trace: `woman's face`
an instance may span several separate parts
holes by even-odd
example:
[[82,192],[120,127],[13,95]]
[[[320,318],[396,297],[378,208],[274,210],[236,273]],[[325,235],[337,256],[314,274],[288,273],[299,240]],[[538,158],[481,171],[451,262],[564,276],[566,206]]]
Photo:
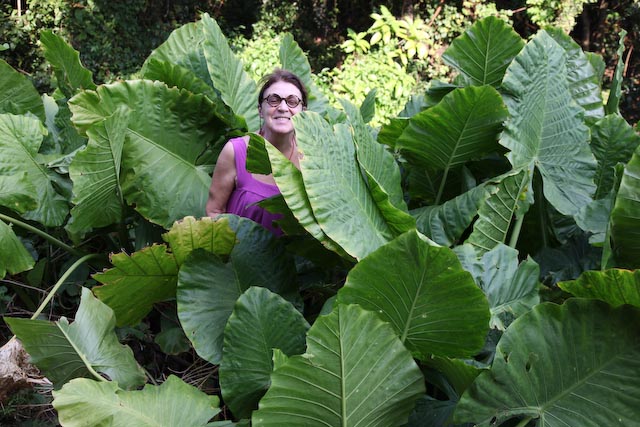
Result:
[[[303,105],[301,101],[297,106],[293,107],[288,105],[286,99],[291,96],[297,97],[297,100],[302,100],[302,95],[299,89],[294,85],[290,83],[282,81],[277,81],[265,90],[259,109],[260,114],[264,121],[264,128],[265,133],[287,134],[293,133],[294,129],[291,119],[292,116],[303,110]],[[278,95],[282,100],[275,106],[270,105],[267,99],[271,95]],[[290,101],[294,99],[290,98]]]

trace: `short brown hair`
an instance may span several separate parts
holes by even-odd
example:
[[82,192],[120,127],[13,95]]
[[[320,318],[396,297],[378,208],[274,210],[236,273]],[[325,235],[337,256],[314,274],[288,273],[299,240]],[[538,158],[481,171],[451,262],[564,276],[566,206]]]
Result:
[[308,97],[307,89],[300,78],[295,74],[287,70],[276,68],[273,72],[263,77],[261,81],[263,84],[258,97],[258,105],[262,102],[264,93],[270,86],[277,82],[282,81],[292,84],[300,90],[302,97],[302,103],[304,107],[307,107]]

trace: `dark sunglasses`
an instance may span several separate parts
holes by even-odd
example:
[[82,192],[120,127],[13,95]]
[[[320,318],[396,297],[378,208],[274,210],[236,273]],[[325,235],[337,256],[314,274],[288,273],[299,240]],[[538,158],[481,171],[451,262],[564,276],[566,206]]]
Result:
[[284,99],[288,107],[293,108],[297,107],[302,101],[300,98],[294,95],[291,95],[285,98],[282,98],[277,94],[272,94],[262,99],[262,100],[267,102],[270,106],[275,107],[279,106]]

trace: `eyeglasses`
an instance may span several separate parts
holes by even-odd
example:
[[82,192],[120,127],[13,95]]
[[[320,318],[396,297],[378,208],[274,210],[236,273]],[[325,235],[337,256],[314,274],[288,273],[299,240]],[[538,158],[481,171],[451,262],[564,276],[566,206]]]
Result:
[[293,108],[297,107],[302,101],[300,98],[294,95],[290,95],[285,98],[280,97],[278,94],[272,94],[262,99],[262,100],[267,102],[270,106],[275,107],[279,106],[284,98],[288,107]]

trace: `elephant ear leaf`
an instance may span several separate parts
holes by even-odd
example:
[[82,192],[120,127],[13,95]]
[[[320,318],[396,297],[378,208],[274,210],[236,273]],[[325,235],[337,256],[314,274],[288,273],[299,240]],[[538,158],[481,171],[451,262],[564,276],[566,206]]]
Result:
[[328,99],[314,82],[311,76],[311,67],[305,54],[296,42],[291,34],[287,33],[283,37],[280,45],[279,56],[282,68],[290,71],[296,74],[302,81],[309,93],[308,108],[309,109],[323,115],[328,109],[332,108]]
[[640,209],[640,146],[625,167],[613,208],[610,221],[612,246],[617,266],[632,269],[640,268],[640,217],[638,213]]
[[[356,158],[354,142],[350,127],[345,124],[339,124],[333,127],[316,113],[307,111],[294,115],[294,120],[298,145],[304,156],[300,160],[300,168],[304,185],[314,216],[325,234],[354,258],[359,259],[393,238],[394,232],[377,206],[374,198],[368,188]],[[353,239],[353,235],[358,235],[359,239]]]
[[577,297],[598,299],[606,302],[615,307],[625,304],[628,304],[640,308],[640,270],[631,271],[620,269],[610,269],[603,271],[585,271],[579,278],[575,280],[557,283],[559,287]]
[[402,193],[400,168],[393,156],[383,145],[376,142],[365,123],[360,110],[346,100],[340,101],[347,114],[348,119],[352,127],[358,162],[367,176],[368,186],[378,208],[393,231],[398,235],[415,228],[415,219],[409,215]]
[[0,58],[0,94],[2,94],[0,101],[0,113],[8,113],[18,115],[25,114],[29,112],[35,115],[40,121],[44,122],[46,118],[44,104],[37,90],[28,78],[12,68],[8,63]]
[[226,325],[224,335],[223,357],[219,369],[220,385],[224,400],[236,418],[245,418],[250,416],[252,410],[256,408],[259,400],[268,388],[270,383],[270,376],[273,370],[274,347],[287,356],[304,353],[305,347],[305,336],[309,326],[299,311],[291,304],[276,294],[262,287],[251,287],[240,296]]
[[119,222],[122,218],[122,212],[124,204],[120,182],[120,171],[122,154],[128,121],[128,113],[126,107],[120,107],[110,116],[87,131],[89,141],[86,147],[75,155],[69,167],[69,175],[74,184],[74,197],[71,201],[77,205],[71,210],[72,220],[66,225],[70,233],[81,235],[94,228],[110,225]]
[[624,43],[624,39],[628,32],[624,29],[620,31],[619,45],[617,51],[618,60],[614,74],[609,97],[605,108],[606,114],[612,114],[619,113],[619,105],[622,93],[621,89],[622,85],[624,67],[624,62],[622,56],[625,48]]
[[74,49],[60,37],[50,31],[44,31],[40,33],[40,40],[43,46],[44,54],[47,61],[51,64],[56,78],[57,86],[66,97],[70,98],[76,93],[81,90],[94,90],[96,86],[93,81],[91,72],[82,66],[79,57],[79,53]]
[[567,57],[567,79],[570,91],[577,104],[584,108],[585,112],[585,120],[591,123],[601,119],[604,115],[604,109],[599,79],[595,69],[582,49],[572,38],[559,28],[549,28],[545,31],[565,50]]
[[575,215],[592,200],[591,196],[595,190],[593,179],[596,163],[589,146],[589,130],[584,123],[582,108],[575,104],[567,82],[566,55],[564,49],[545,32],[541,31],[530,41],[509,66],[503,81],[503,87],[507,94],[505,101],[511,115],[505,124],[500,143],[510,150],[508,157],[514,168],[538,169],[542,177],[544,196],[562,214]]
[[[257,427],[302,425],[309,426],[357,426],[381,427],[405,423],[417,400],[424,392],[424,379],[415,362],[387,323],[356,305],[339,305],[329,314],[318,318],[307,334],[307,350],[305,354],[291,357],[272,374],[270,388],[260,402],[258,411],[253,412],[252,425]],[[386,354],[381,358],[368,358],[374,354]]]
[[443,170],[444,174],[435,202],[439,205],[447,174],[454,168],[462,165],[470,160],[478,159],[487,154],[501,149],[497,142],[498,135],[507,116],[507,112],[500,94],[493,87],[485,85],[456,89],[444,96],[439,104],[412,117],[409,124],[397,141],[396,146],[411,165],[426,169]]
[[[7,190],[3,189],[0,199],[11,199],[19,205],[6,206],[19,212],[25,210],[23,206],[33,207],[32,201],[28,200],[32,197],[36,203],[34,208],[23,213],[23,217],[27,219],[37,221],[46,226],[59,226],[63,224],[69,211],[67,200],[56,191],[53,183],[57,181],[58,175],[36,159],[46,130],[40,121],[32,117],[20,116],[9,114],[0,114],[0,149],[2,153],[0,161],[0,182],[9,182],[18,186]],[[24,174],[26,174],[26,179],[20,179]]]
[[146,76],[150,69],[156,67],[150,62],[168,62],[182,67],[190,71],[198,78],[205,82],[208,86],[213,87],[209,73],[206,60],[203,49],[203,44],[206,38],[206,34],[203,30],[203,24],[201,21],[186,24],[174,30],[169,36],[166,41],[154,50],[146,59],[141,70],[141,75]]
[[0,221],[0,278],[4,278],[7,272],[11,274],[16,274],[30,269],[34,266],[35,261],[18,238],[13,231],[11,226],[7,225],[4,221]]
[[478,426],[500,425],[507,419],[525,417],[538,419],[538,424],[550,427],[570,426],[593,427],[611,425],[611,419],[622,425],[635,425],[640,416],[640,389],[636,386],[640,380],[640,309],[630,306],[613,307],[601,301],[584,299],[570,299],[561,306],[549,303],[540,304],[511,324],[498,343],[492,368],[488,371],[481,373],[460,399],[454,415],[454,422],[472,422]]
[[492,180],[495,188],[491,195],[483,202],[478,211],[479,218],[474,224],[473,231],[466,242],[473,245],[479,254],[486,253],[502,243],[506,243],[507,235],[514,217],[520,217],[524,216],[532,202],[527,197],[531,198],[532,193],[528,187],[531,181],[526,170],[511,172]]
[[452,357],[472,356],[482,348],[489,325],[489,305],[483,293],[476,285],[471,275],[463,269],[452,249],[432,245],[414,230],[400,236],[372,253],[362,260],[349,272],[345,285],[338,293],[338,304],[357,304],[370,311],[377,313],[393,327],[400,339],[413,354],[423,360],[432,355]]
[[463,34],[455,39],[443,55],[443,61],[459,71],[468,85],[491,85],[498,88],[502,80],[507,66],[520,51],[524,45],[524,41],[511,27],[502,20],[495,17],[488,17],[477,22]]
[[122,390],[114,382],[98,382],[86,379],[75,379],[64,385],[61,390],[53,392],[54,399],[52,404],[58,413],[60,424],[71,427],[93,425],[128,426],[180,426],[205,427],[210,419],[219,413],[219,397],[209,396],[195,387],[184,382],[174,375],[170,375],[160,386],[146,385],[142,390],[128,391]]
[[118,326],[130,325],[135,327],[151,310],[154,303],[166,300],[175,297],[178,271],[178,266],[173,254],[167,252],[166,246],[154,244],[132,254],[119,253],[112,256],[111,261],[114,267],[92,277],[103,285],[92,288],[97,297],[115,312]]
[[245,118],[249,130],[258,130],[260,126],[259,112],[256,106],[258,94],[258,89],[256,84],[246,72],[240,59],[235,56],[216,21],[210,18],[208,14],[204,14],[202,20],[203,30],[205,34],[205,40],[203,46],[209,72],[214,87],[220,92],[222,100],[238,115]]
[[74,322],[70,324],[64,317],[55,322],[14,318],[4,318],[12,331],[20,339],[32,360],[58,388],[75,377],[98,377],[103,374],[123,387],[128,389],[137,387],[143,384],[146,378],[143,370],[137,363],[130,348],[119,343],[115,331],[115,317],[113,311],[93,296],[89,289],[82,288],[81,301]]
[[126,133],[122,153],[120,181],[124,200],[147,219],[166,228],[172,227],[173,222],[189,215],[200,216],[204,211],[211,178],[197,163],[204,150],[222,136],[226,127],[224,119],[217,115],[215,107],[207,97],[168,87],[164,83],[145,80],[131,80],[97,87],[96,91],[83,91],[68,101],[73,114],[72,121],[81,132],[85,133],[124,106],[128,112]]

